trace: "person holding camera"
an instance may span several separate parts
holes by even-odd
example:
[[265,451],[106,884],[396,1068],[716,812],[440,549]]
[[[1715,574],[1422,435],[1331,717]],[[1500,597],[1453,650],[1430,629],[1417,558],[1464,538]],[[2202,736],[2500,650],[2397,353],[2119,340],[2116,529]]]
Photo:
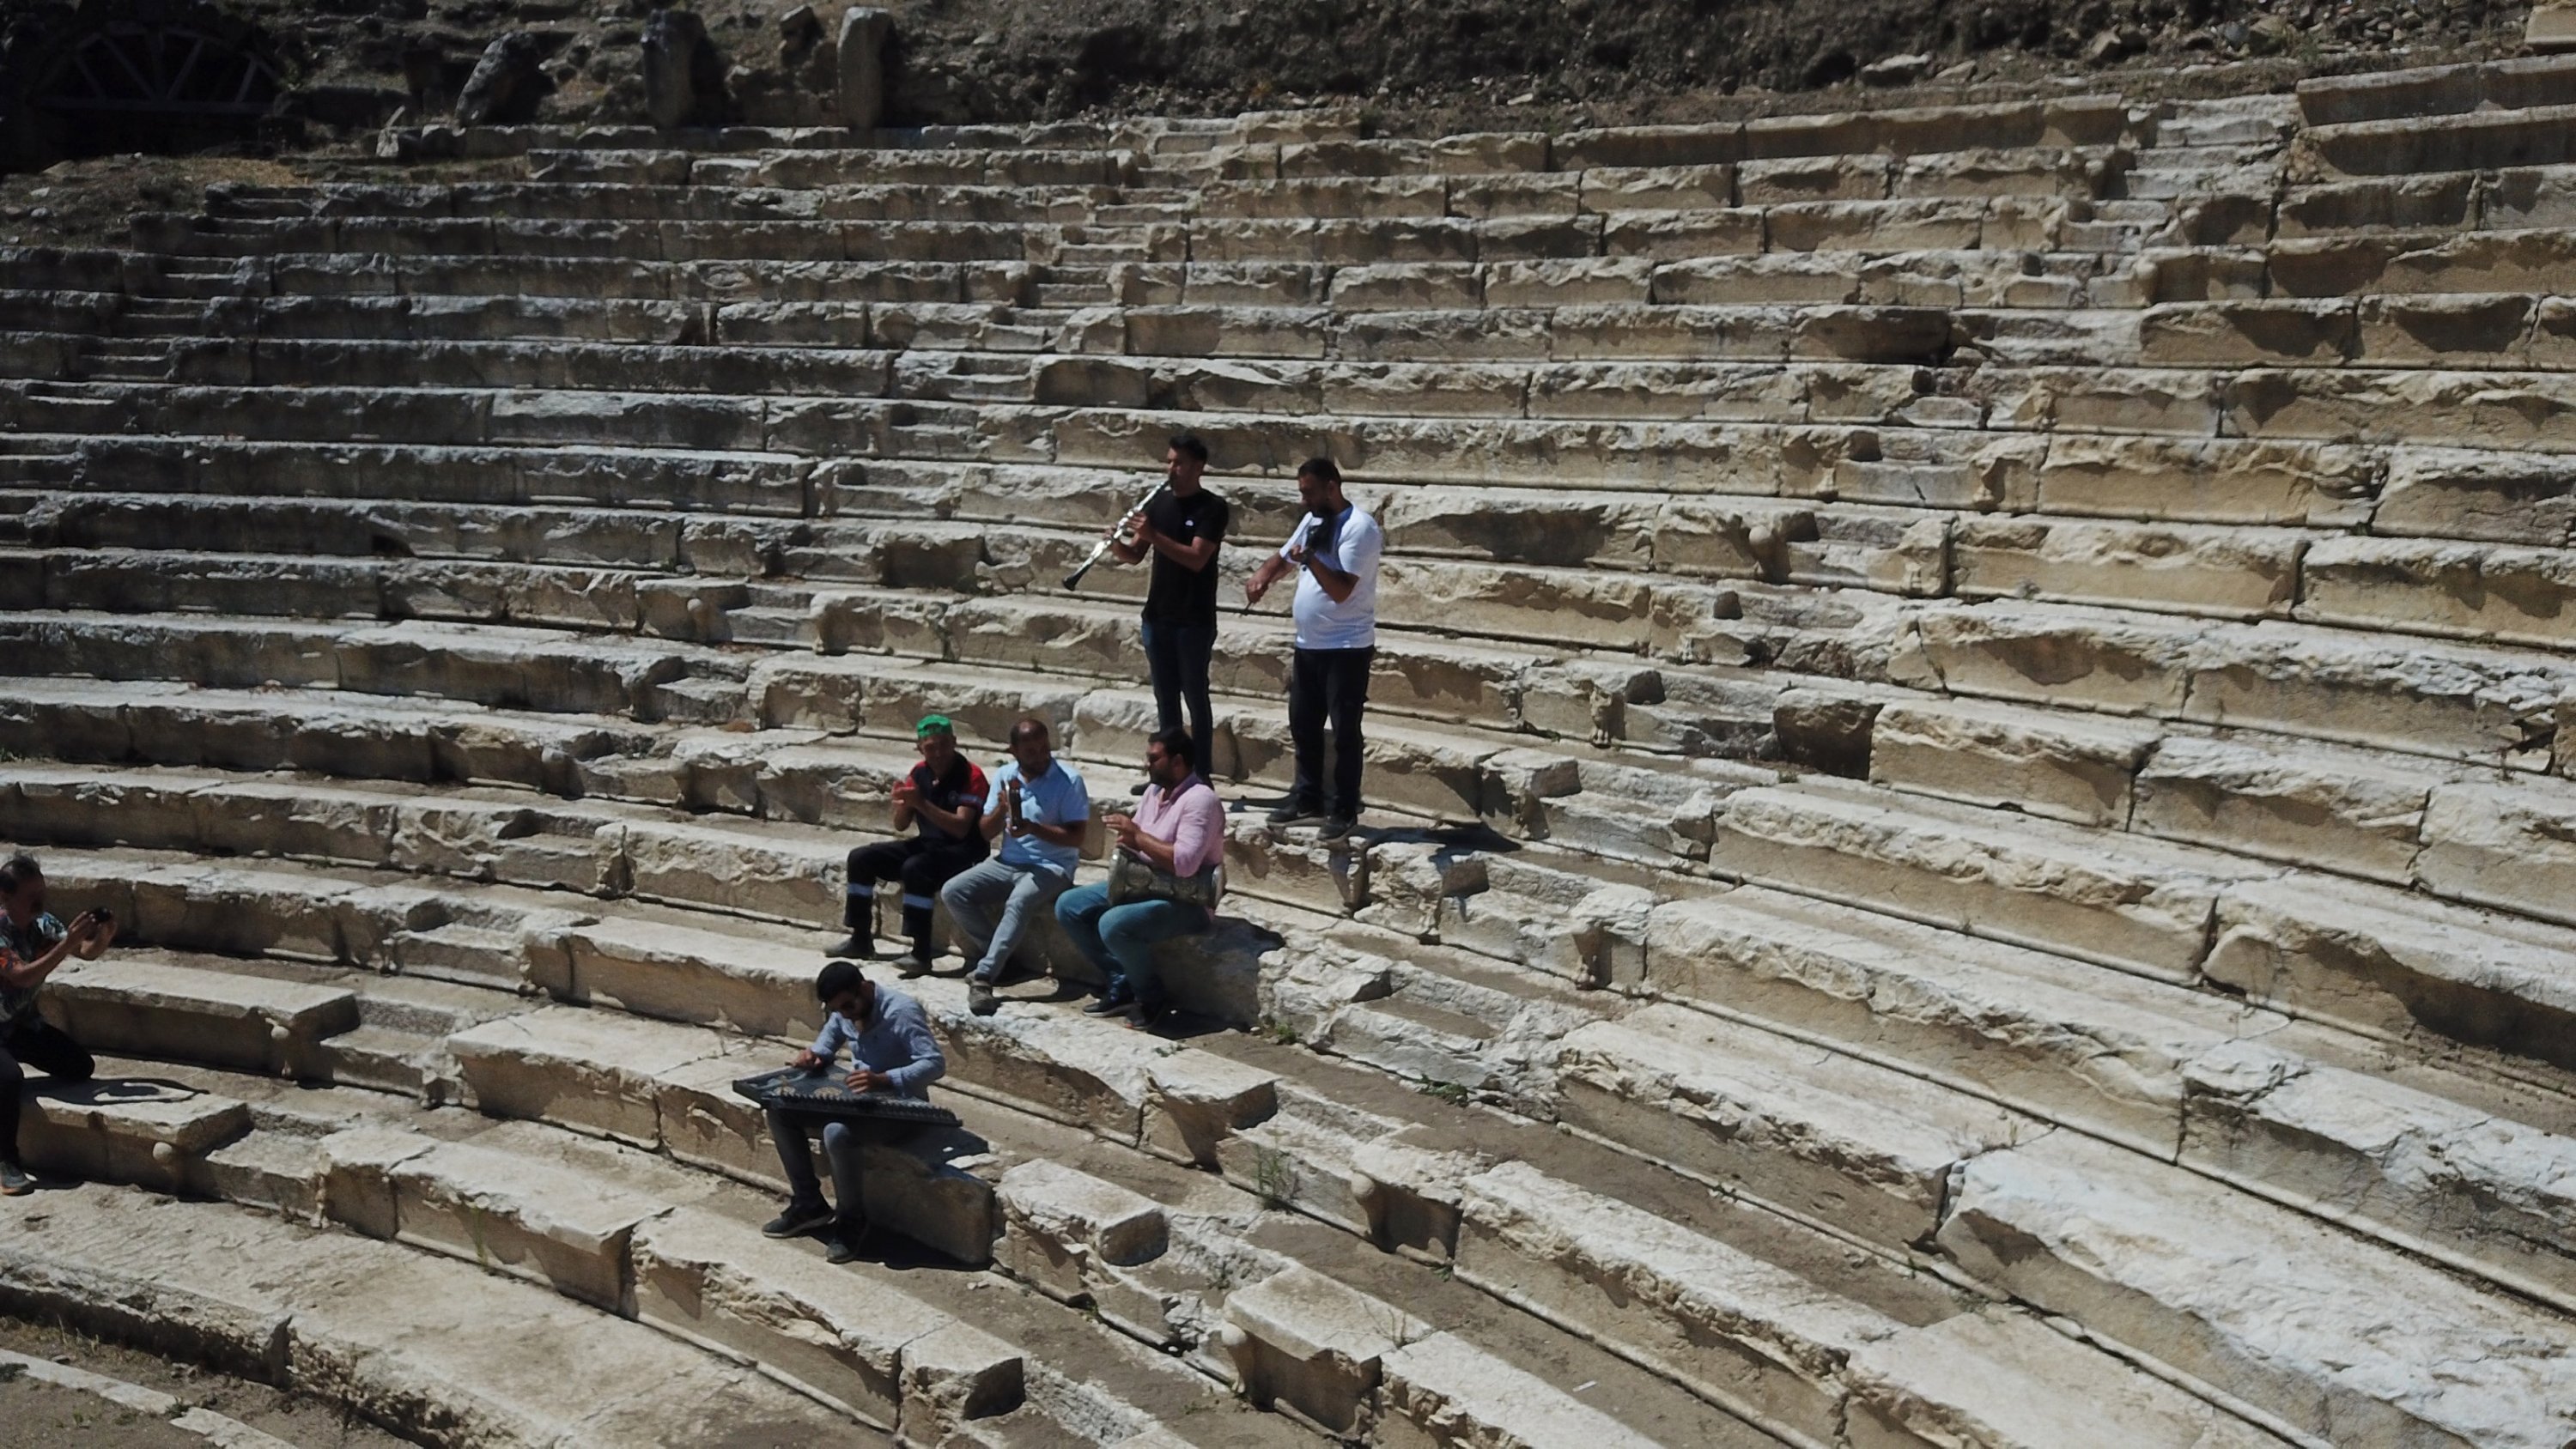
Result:
[[1165,995],[1153,961],[1153,947],[1162,941],[1211,929],[1225,843],[1224,806],[1214,790],[1193,768],[1193,735],[1187,730],[1166,727],[1149,738],[1146,754],[1147,787],[1134,815],[1111,814],[1104,821],[1114,840],[1109,881],[1065,892],[1055,902],[1056,917],[1075,946],[1106,978],[1105,988],[1084,1011],[1097,1017],[1125,1013],[1136,1027],[1149,1027],[1164,1006]]
[[86,1081],[96,1070],[92,1056],[64,1031],[44,1021],[36,1011],[38,988],[68,959],[95,960],[113,943],[117,923],[105,909],[82,912],[67,926],[46,910],[45,883],[36,860],[21,853],[0,866],[0,1195],[24,1195],[34,1186],[19,1157],[18,1117],[25,1079],[21,1063],[33,1065],[57,1081]]

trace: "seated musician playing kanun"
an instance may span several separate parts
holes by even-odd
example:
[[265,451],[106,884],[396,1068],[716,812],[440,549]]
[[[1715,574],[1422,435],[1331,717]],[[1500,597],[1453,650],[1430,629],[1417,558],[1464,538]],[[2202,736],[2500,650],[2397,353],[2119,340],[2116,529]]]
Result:
[[[929,1084],[945,1074],[945,1061],[917,1001],[904,992],[867,980],[854,962],[830,961],[817,976],[816,992],[828,1015],[811,1047],[796,1054],[788,1065],[810,1069],[827,1069],[845,1047],[853,1067],[843,1081],[853,1090],[886,1092],[925,1101]],[[807,1135],[817,1118],[774,1106],[767,1110],[768,1124],[790,1186],[790,1199],[781,1214],[762,1228],[768,1237],[785,1238],[822,1230],[832,1264],[853,1260],[867,1229],[863,1189],[863,1145],[867,1140],[891,1141],[916,1129],[906,1124],[822,1120],[821,1131],[833,1179],[837,1210],[823,1200]]]

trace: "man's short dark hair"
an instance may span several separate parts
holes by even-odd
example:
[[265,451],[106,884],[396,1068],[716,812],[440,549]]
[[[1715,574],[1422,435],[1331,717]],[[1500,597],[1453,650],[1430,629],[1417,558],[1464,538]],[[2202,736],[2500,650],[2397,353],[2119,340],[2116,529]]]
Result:
[[42,879],[42,871],[33,855],[21,852],[12,856],[0,865],[0,894],[15,895],[30,884]]
[[1308,459],[1299,466],[1298,477],[1312,476],[1329,483],[1339,484],[1342,480],[1341,472],[1331,458],[1319,455]]
[[1162,747],[1167,756],[1180,760],[1186,768],[1195,768],[1196,763],[1193,736],[1184,728],[1176,726],[1157,730],[1149,736],[1149,744]]
[[848,960],[834,960],[827,963],[818,974],[815,984],[817,1000],[827,1004],[845,994],[856,992],[864,979],[858,965]]
[[1189,456],[1202,465],[1208,464],[1211,453],[1206,442],[1195,433],[1183,432],[1169,437],[1167,445],[1170,450]]
[[1025,735],[1032,733],[1048,738],[1051,743],[1051,731],[1046,721],[1035,716],[1023,716],[1010,727],[1009,742],[1014,745],[1020,742]]

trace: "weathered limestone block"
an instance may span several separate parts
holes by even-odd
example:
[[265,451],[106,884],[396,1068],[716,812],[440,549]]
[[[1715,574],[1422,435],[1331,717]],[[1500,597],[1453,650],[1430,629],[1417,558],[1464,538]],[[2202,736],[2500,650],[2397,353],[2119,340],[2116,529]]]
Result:
[[1844,1397],[1843,1366],[1857,1350],[1898,1333],[1899,1322],[1821,1289],[1802,1277],[1636,1208],[1548,1177],[1528,1164],[1513,1162],[1466,1182],[1457,1272],[1467,1281],[1527,1302],[1599,1339],[1621,1343],[1708,1398],[1747,1405],[1763,1419],[1824,1440],[1835,1434]]
[[1673,260],[1729,254],[1751,256],[1764,251],[1765,213],[1755,209],[1711,210],[1693,211],[1636,211],[1607,214],[1602,235],[1602,255]]
[[1957,1163],[2041,1129],[1993,1106],[1856,1059],[1820,1055],[1780,1037],[1679,1006],[1659,1003],[1615,1021],[1586,1025],[1566,1036],[1556,1065],[1563,1091],[1560,1120],[1772,1203],[1880,1242],[1902,1245],[1932,1230],[1939,1217],[1944,1177]]
[[2576,1142],[2368,1074],[2327,1067],[2242,1042],[2193,1062],[2182,1163],[2227,1179],[2260,1183],[2264,1191],[2333,1219],[2358,1222],[2409,1244],[2426,1243],[2506,1282],[2563,1298],[2576,1279],[2576,1205],[2566,1185],[2576,1178]]
[[2576,852],[2571,850],[2569,821],[2576,816],[2576,790],[2557,780],[2523,779],[2508,782],[2466,779],[2434,783],[2421,820],[2422,849],[2413,866],[2416,881],[2437,895],[2576,926]]
[[2050,440],[2036,489],[2041,504],[2048,512],[2240,524],[2273,523],[2349,526],[2366,520],[2376,482],[2376,460],[2361,448],[2336,445],[2060,436]]
[[2426,900],[2421,894],[2309,878],[2232,885],[2219,903],[2215,938],[2204,970],[2211,981],[2242,992],[2250,999],[2368,1032],[2407,1037],[2422,1032],[2566,1065],[2576,1060],[2568,1024],[2576,1015],[2576,936],[2564,928]]
[[1582,204],[1583,178],[1578,174],[1543,174],[1460,176],[1448,180],[1446,202],[1448,214],[1487,220],[1511,218],[1573,218],[1586,208]]
[[2180,1127],[2185,1063],[2233,1038],[2276,1030],[2282,1018],[2220,1002],[2187,990],[2073,964],[2059,956],[1972,938],[1766,889],[1747,887],[1710,900],[1677,902],[1656,909],[1647,928],[1645,982],[1668,997],[1709,1002],[1869,1049],[2053,1120],[2074,1123],[2156,1154],[2169,1155]]
[[1652,300],[1659,304],[1731,304],[1746,305],[1849,304],[1864,300],[1847,258],[1794,253],[1678,258],[1652,266]]
[[2367,297],[2360,302],[2357,360],[2375,366],[2417,364],[2447,367],[2516,368],[2529,365],[2537,307],[2532,297],[2509,296],[2436,296]]
[[2548,455],[2402,447],[2389,450],[2386,485],[2369,522],[2374,533],[2456,538],[2555,547],[2564,545],[2576,528],[2576,469]]
[[20,1143],[24,1164],[38,1172],[80,1180],[125,1183],[169,1193],[207,1193],[212,1187],[206,1155],[251,1129],[249,1108],[237,1100],[164,1083],[93,1082],[46,1083],[23,1098]]
[[[808,1255],[788,1245],[770,1243],[736,1223],[692,1208],[642,1224],[634,1239],[636,1310],[641,1321],[699,1343],[741,1354],[878,1426],[934,1431],[938,1408],[921,1395],[908,1405],[903,1395],[909,1349],[934,1334],[949,1333],[953,1360],[963,1324],[887,1285],[851,1275],[815,1275]],[[1017,1404],[1024,1366],[1019,1353],[989,1337],[984,1360],[930,1397],[953,1399],[946,1412],[994,1413]],[[906,1409],[918,1409],[926,1422],[916,1423]]]
[[1873,782],[1980,804],[2010,806],[2037,815],[2084,825],[2121,828],[2128,822],[2135,776],[2161,735],[2152,725],[1959,701],[1895,701],[1879,711],[1867,739],[1868,776]]
[[[2162,1361],[2282,1418],[2293,1428],[2357,1446],[2439,1443],[2541,1446],[2559,1441],[2568,1429],[2569,1369],[2554,1322],[2292,1213],[2138,1156],[2060,1132],[2037,1143],[1968,1163],[1939,1242],[1971,1273],[2014,1296],[2126,1343],[2157,1343]],[[2434,1361],[2453,1371],[2430,1378],[2418,1366]]]
[[2238,301],[2160,305],[2149,309],[2139,324],[2140,360],[2152,364],[2178,366],[2268,364],[2295,365],[2334,365],[2361,353],[2355,306],[2349,302],[2284,299],[2279,301]]
[[2393,763],[2378,753],[2223,741],[2176,735],[2166,737],[2136,779],[2137,803],[2131,829],[2250,855],[2406,884],[2416,855],[2428,792],[2456,771],[2431,762]]
[[1648,1449],[1652,1442],[1609,1415],[1584,1404],[1559,1387],[1474,1346],[1454,1333],[1440,1332],[1383,1355],[1381,1388],[1371,1436],[1376,1443],[1410,1449],[1473,1444],[1482,1449],[1538,1449],[1546,1445],[1579,1444],[1607,1449]]
[[[1148,1071],[1149,1086],[1145,1106],[1143,1147],[1160,1155],[1204,1167],[1215,1167],[1219,1145],[1233,1135],[1271,1118],[1279,1108],[1279,1079],[1271,1073],[1210,1052],[1184,1052],[1160,1059]],[[1276,955],[1264,958],[1275,965]]]
[[2556,703],[2576,681],[2576,671],[2550,657],[2426,642],[2402,645],[2353,636],[2349,631],[2266,627],[2215,631],[2204,642],[2190,680],[2186,717],[2217,725],[2249,725],[2373,746],[2488,763],[2517,763],[2543,748],[2555,729]]
[[1121,1299],[1117,1268],[1133,1266],[1162,1255],[1168,1245],[1168,1226],[1163,1209],[1153,1201],[1123,1187],[1049,1160],[1023,1161],[1004,1175],[997,1190],[1007,1223],[997,1259],[1003,1268],[1063,1302],[1099,1302],[1105,1311]]
[[1979,934],[2129,967],[2171,979],[2188,979],[2199,965],[2217,896],[2228,881],[2265,873],[2248,864],[2132,838],[2111,840],[2053,824],[2000,821],[1990,812],[1810,780],[1802,785],[1740,791],[1725,801],[1710,859],[1716,870],[1754,882],[1794,887]]
[[2137,1449],[2275,1449],[2282,1442],[2186,1392],[2134,1369],[2022,1313],[1987,1311],[1959,1314],[1865,1346],[1851,1356],[1846,1371],[1853,1407],[1845,1431],[1857,1449],[1932,1449],[1967,1442],[1999,1449],[2050,1449],[2054,1446],[2133,1446]]
[[630,1289],[628,1239],[637,1225],[667,1209],[651,1198],[603,1183],[588,1174],[512,1152],[468,1143],[448,1143],[402,1160],[389,1171],[398,1238],[550,1285],[558,1291],[611,1312],[619,1312]]
[[2344,369],[2330,371],[2303,369],[2242,372],[2226,382],[2225,425],[2231,435],[2246,437],[2403,440],[2442,445],[2563,450],[2568,416],[2576,410],[2576,378],[2556,373]]
[[1683,420],[1765,422],[1799,414],[1803,407],[1809,382],[1797,371],[1771,363],[1709,364],[1611,363],[1555,365],[1531,372],[1527,409],[1536,418],[1627,420],[1657,418]]
[[752,1035],[809,1039],[823,1018],[811,990],[818,960],[806,951],[785,949],[723,933],[630,920],[614,920],[578,927],[568,933],[571,969],[569,998],[587,1004],[611,1006],[660,1020],[723,1026]]
[[712,1031],[648,1023],[604,1012],[566,1008],[548,1008],[501,1018],[447,1037],[446,1048],[457,1060],[475,1104],[486,1114],[545,1121],[598,1133],[648,1149],[661,1145],[653,1092],[657,1077],[723,1051],[724,1039]]
[[1643,304],[1653,299],[1651,281],[1656,264],[1648,258],[1598,258],[1492,262],[1482,267],[1482,296],[1486,305],[1501,307],[1543,307],[1559,305],[1602,305]]
[[357,996],[346,988],[195,969],[120,956],[95,962],[72,961],[52,976],[41,1000],[50,1018],[95,1052],[202,1062],[228,1068],[292,1076],[318,1076],[322,1040],[358,1026]]
[[2307,552],[2300,569],[2300,617],[2361,627],[2563,647],[2576,642],[2576,570],[2560,548],[2522,549],[2483,544],[2448,544],[2356,538],[2322,539]]
[[1431,1327],[1395,1306],[1373,1298],[1299,1265],[1226,1296],[1224,1338],[1244,1390],[1256,1405],[1284,1407],[1329,1433],[1352,1434],[1363,1427],[1381,1379],[1385,1356],[1431,1335]]

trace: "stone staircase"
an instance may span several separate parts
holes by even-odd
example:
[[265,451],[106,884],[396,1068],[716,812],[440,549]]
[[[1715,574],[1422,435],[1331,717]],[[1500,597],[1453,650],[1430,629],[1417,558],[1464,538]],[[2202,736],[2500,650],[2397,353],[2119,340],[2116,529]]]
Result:
[[[2136,105],[2116,95],[1692,126],[1396,140],[1333,113],[929,133],[414,131],[387,138],[394,159],[483,158],[490,180],[214,188],[202,214],[140,216],[129,252],[9,252],[0,277],[0,829],[43,852],[60,899],[111,905],[137,942],[48,991],[117,1084],[49,1095],[28,1142],[51,1168],[189,1200],[97,1189],[2,1234],[7,1306],[234,1365],[455,1442],[699,1442],[657,1395],[596,1402],[524,1393],[503,1332],[387,1378],[413,1323],[318,1294],[323,1275],[392,1274],[742,1398],[745,1414],[932,1443],[2076,1445],[2564,1445],[2576,1432],[2570,855],[2566,313],[2569,59],[2322,79],[2289,96]],[[752,1232],[779,1184],[761,1121],[725,1088],[805,1034],[846,850],[880,833],[913,718],[939,706],[980,754],[1034,712],[1108,798],[1151,729],[1128,570],[1057,588],[1180,427],[1209,438],[1246,548],[1285,533],[1295,460],[1331,451],[1388,531],[1364,828],[1345,844],[1236,819],[1227,927],[1166,948],[1195,1026],[1143,1037],[1070,1010],[1089,969],[1050,934],[995,1018],[921,979],[965,1127],[872,1163],[893,1260],[840,1270]],[[1240,809],[1285,786],[1284,620],[1223,624],[1213,773]],[[304,1268],[266,1280],[163,1252],[175,1231]]]

